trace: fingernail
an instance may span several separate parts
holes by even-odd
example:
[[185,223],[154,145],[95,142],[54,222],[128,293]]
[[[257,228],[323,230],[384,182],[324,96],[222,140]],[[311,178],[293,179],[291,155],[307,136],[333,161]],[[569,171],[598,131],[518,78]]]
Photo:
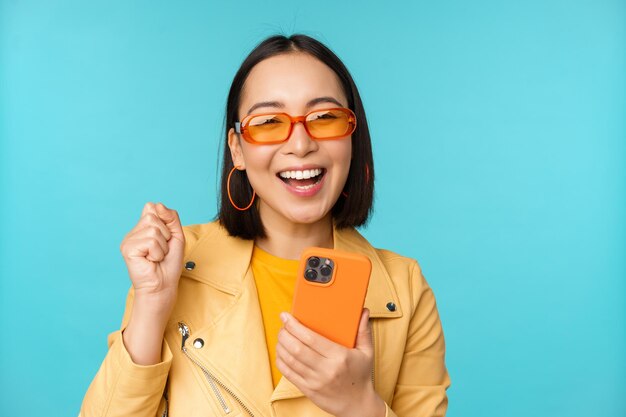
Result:
[[283,323],[286,323],[288,319],[288,317],[287,313],[283,312],[281,313],[280,314],[280,318]]

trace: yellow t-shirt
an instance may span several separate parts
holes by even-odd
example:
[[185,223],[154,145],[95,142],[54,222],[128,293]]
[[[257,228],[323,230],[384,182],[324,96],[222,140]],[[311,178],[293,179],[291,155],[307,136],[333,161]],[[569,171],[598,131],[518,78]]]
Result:
[[269,355],[273,384],[275,388],[282,376],[276,365],[276,349],[278,332],[282,326],[279,314],[284,311],[290,312],[291,308],[298,265],[299,261],[280,258],[270,254],[255,246],[252,253],[251,266],[257,289],[263,320],[267,347]]

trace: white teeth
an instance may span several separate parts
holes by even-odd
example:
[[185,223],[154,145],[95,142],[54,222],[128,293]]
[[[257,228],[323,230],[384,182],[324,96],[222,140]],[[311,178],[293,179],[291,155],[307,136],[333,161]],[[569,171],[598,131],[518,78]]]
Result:
[[297,185],[294,187],[300,190],[307,190],[315,186],[317,184],[309,184],[311,185],[303,186],[299,186]]
[[306,179],[318,176],[322,173],[322,169],[313,169],[309,170],[289,171],[280,172],[279,175],[281,178],[290,179]]

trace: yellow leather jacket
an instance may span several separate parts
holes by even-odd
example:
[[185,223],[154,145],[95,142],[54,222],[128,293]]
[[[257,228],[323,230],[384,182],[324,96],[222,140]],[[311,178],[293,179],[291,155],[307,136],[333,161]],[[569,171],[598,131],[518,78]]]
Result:
[[[183,227],[186,240],[184,267],[180,280],[177,302],[166,328],[160,363],[148,366],[134,364],[124,347],[120,330],[108,335],[109,350],[83,401],[80,413],[83,417],[105,416],[146,417],[164,416],[177,417],[208,416],[301,417],[328,416],[285,378],[273,390],[262,319],[253,276],[249,266],[254,242],[230,237],[222,227],[214,222]],[[354,229],[334,229],[334,248],[368,255],[372,263],[372,271],[365,306],[370,310],[375,352],[373,376],[375,389],[387,405],[387,416],[414,416],[425,417],[444,416],[447,408],[446,390],[451,384],[445,364],[445,342],[433,292],[425,280],[416,261],[385,250],[375,249]],[[130,290],[121,329],[127,325],[134,298]]]

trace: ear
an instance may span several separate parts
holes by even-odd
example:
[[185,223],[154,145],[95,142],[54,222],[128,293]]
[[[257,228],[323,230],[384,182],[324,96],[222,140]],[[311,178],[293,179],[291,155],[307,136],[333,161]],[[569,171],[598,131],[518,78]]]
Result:
[[234,128],[230,128],[228,135],[228,145],[230,150],[231,156],[234,166],[239,167],[244,171],[246,167],[241,146],[241,140],[239,135],[235,132]]

